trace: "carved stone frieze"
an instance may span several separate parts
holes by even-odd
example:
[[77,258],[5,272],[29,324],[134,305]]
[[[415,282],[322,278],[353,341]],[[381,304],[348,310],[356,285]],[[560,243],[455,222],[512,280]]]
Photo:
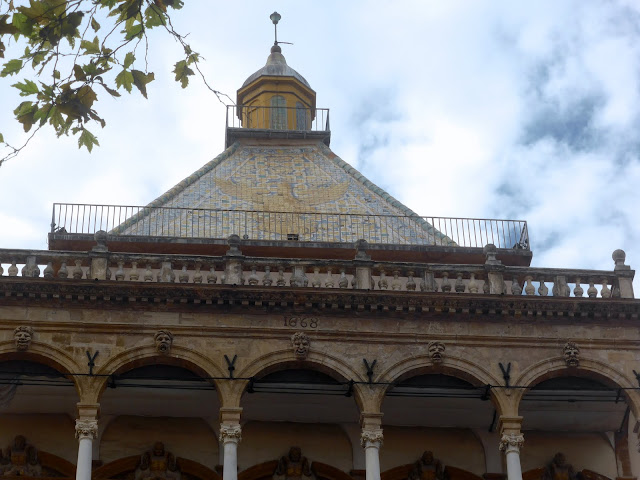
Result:
[[19,351],[24,351],[28,350],[32,340],[34,332],[33,328],[29,326],[17,326],[14,331],[14,338],[16,349]]

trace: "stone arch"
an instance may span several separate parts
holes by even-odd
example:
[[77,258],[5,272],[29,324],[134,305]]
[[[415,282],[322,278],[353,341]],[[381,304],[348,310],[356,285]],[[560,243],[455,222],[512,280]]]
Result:
[[0,362],[11,360],[24,360],[42,364],[52,368],[67,376],[73,381],[80,402],[83,398],[83,394],[87,389],[87,385],[82,376],[74,375],[75,374],[86,371],[86,366],[81,366],[76,362],[74,358],[65,351],[49,344],[32,340],[32,341],[27,351],[16,351],[14,341],[0,343]]
[[513,397],[515,408],[519,410],[519,405],[526,392],[539,383],[545,380],[569,375],[585,377],[600,381],[607,385],[613,384],[624,389],[631,409],[637,419],[640,412],[640,392],[633,390],[635,386],[633,382],[623,374],[602,361],[581,357],[579,367],[567,367],[563,357],[559,356],[538,362],[525,369],[515,381],[515,385],[522,387],[515,390]]
[[[348,364],[339,358],[328,354],[311,351],[305,360],[297,359],[292,348],[273,352],[263,355],[255,359],[236,374],[241,378],[251,378],[264,375],[289,368],[306,368],[324,373],[340,381],[348,381],[363,382],[363,377]],[[245,390],[248,382],[239,388],[229,389],[227,401],[224,405],[240,407],[240,400]],[[354,386],[354,397],[359,409],[363,412],[363,392],[357,382]]]
[[160,355],[153,344],[124,351],[114,356],[96,370],[96,380],[92,392],[94,396],[93,402],[99,403],[99,399],[107,386],[109,376],[127,371],[139,367],[156,364],[161,364],[182,367],[212,381],[215,387],[221,402],[219,379],[228,376],[223,371],[220,366],[201,353],[178,345],[173,345],[169,355]]
[[[450,355],[445,356],[442,362],[434,365],[429,355],[425,354],[401,360],[384,371],[376,378],[376,382],[386,383],[386,387],[379,391],[378,408],[381,408],[385,396],[397,383],[414,376],[426,374],[444,374],[463,379],[475,386],[492,385],[500,385],[501,381],[488,371],[475,363],[463,358]],[[513,409],[512,402],[507,394],[501,389],[491,388],[490,395],[499,416],[509,414]]]

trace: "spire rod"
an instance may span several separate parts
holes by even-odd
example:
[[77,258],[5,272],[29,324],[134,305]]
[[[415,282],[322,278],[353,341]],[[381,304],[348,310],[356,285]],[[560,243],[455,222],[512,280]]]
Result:
[[274,25],[274,30],[275,38],[274,45],[278,46],[277,33],[277,25],[280,19],[281,19],[281,15],[278,12],[274,11],[270,16],[271,21]]

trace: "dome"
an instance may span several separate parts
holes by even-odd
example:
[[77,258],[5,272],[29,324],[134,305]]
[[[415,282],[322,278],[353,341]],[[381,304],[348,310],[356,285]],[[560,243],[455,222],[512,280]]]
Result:
[[271,49],[271,53],[269,56],[265,65],[246,79],[241,88],[243,88],[250,84],[260,77],[265,76],[278,76],[293,77],[309,88],[311,88],[305,78],[292,68],[288,66],[284,57],[281,52],[281,48],[277,45],[274,45]]

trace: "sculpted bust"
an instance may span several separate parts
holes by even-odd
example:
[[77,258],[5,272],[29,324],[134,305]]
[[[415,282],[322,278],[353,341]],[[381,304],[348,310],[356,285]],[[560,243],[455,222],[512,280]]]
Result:
[[27,443],[26,438],[21,435],[17,435],[14,440],[13,443],[0,453],[0,475],[23,476],[32,476],[36,477],[41,475],[42,471],[36,448],[32,445]]
[[541,480],[575,480],[579,477],[573,468],[573,466],[567,463],[565,455],[559,451],[553,458],[551,462],[546,467]]
[[163,442],[156,442],[151,450],[144,453],[141,457],[135,472],[135,480],[181,480],[181,476],[175,456],[171,452],[166,452]]
[[33,329],[29,326],[17,326],[14,331],[14,339],[17,351],[26,351],[29,347],[32,340],[33,334]]
[[312,475],[308,459],[302,455],[300,447],[295,446],[290,448],[288,455],[281,457],[274,474],[277,476],[283,476],[287,480],[302,480],[303,477],[311,477]]
[[419,459],[415,462],[413,467],[409,474],[408,479],[411,480],[445,480],[444,472],[442,464],[439,459],[435,459],[432,451],[425,451]]

